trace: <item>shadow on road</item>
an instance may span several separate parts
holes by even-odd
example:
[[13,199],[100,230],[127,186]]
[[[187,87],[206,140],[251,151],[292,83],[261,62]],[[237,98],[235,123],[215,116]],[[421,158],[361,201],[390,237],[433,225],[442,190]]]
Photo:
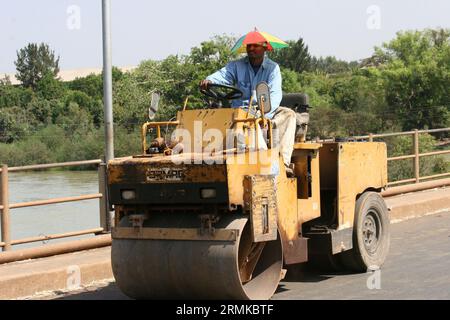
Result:
[[352,272],[342,271],[336,271],[327,269],[323,270],[319,270],[316,266],[311,266],[306,263],[297,265],[287,266],[287,272],[285,277],[284,282],[299,282],[312,283],[325,281],[333,278],[339,276],[353,274]]
[[69,295],[67,295],[54,299],[57,300],[132,300],[122,293],[120,291],[114,283],[109,283],[108,285],[103,287],[85,291],[79,292],[75,292]]

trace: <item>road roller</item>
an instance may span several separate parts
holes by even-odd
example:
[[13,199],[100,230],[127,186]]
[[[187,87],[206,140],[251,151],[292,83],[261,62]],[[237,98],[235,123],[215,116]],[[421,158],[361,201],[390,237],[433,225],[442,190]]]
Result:
[[[142,150],[140,154],[111,160],[108,164],[108,198],[114,213],[112,233],[112,268],[117,286],[128,296],[139,299],[270,299],[289,270],[308,264],[318,268],[364,272],[371,268],[379,268],[385,261],[389,248],[389,220],[387,208],[380,193],[387,185],[387,165],[386,144],[377,142],[339,140],[329,142],[305,141],[304,136],[296,139],[289,174],[281,156],[275,126],[264,116],[271,108],[267,85],[263,83],[257,87],[254,104],[244,108],[227,108],[227,102],[243,94],[238,88],[213,84],[201,92],[209,97],[209,103],[200,109],[187,108],[187,102],[172,121],[148,122],[142,126]],[[282,105],[296,110],[305,105],[305,95],[289,94],[283,97]],[[153,102],[149,113],[154,114],[156,107]],[[304,134],[307,123],[301,123]]]

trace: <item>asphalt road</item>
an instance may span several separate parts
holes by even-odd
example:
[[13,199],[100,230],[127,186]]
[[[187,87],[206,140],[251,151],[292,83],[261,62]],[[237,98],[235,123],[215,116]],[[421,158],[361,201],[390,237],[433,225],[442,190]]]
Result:
[[[315,299],[319,300],[330,299],[450,299],[450,211],[409,220],[391,225],[391,246],[390,253],[386,262],[382,269],[374,273],[352,274],[329,274],[305,272],[300,272],[296,278],[281,282],[273,299],[293,300]],[[112,282],[105,282],[68,294],[55,294],[42,299],[85,300],[108,300],[127,299]]]

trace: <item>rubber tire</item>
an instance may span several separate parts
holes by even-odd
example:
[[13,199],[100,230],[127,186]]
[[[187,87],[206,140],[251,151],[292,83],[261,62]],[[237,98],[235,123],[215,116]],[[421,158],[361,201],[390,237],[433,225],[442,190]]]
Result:
[[[379,268],[383,265],[389,252],[390,240],[390,222],[387,207],[382,197],[377,192],[364,192],[357,200],[355,206],[355,211],[353,235],[353,248],[340,254],[339,255],[342,264],[349,270],[359,272],[367,272],[368,269]],[[378,243],[376,249],[372,254],[368,252],[365,246],[362,232],[364,219],[370,213],[375,214],[378,220],[377,230],[379,230]]]

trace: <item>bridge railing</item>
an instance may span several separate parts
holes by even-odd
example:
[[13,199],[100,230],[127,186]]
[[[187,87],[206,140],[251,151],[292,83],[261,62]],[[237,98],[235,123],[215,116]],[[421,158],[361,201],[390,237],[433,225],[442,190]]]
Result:
[[[71,237],[90,234],[99,234],[111,231],[110,227],[109,209],[107,204],[106,189],[106,164],[100,159],[92,160],[71,162],[14,167],[9,167],[4,164],[0,169],[1,182],[0,185],[0,200],[1,234],[0,248],[4,251],[10,251],[14,245],[44,241],[54,239],[66,238]],[[91,199],[99,199],[100,227],[91,229],[75,231],[71,232],[19,239],[12,240],[10,230],[10,210],[13,209],[62,203],[89,200]],[[35,170],[63,167],[83,166],[96,165],[98,173],[98,193],[73,196],[69,197],[48,199],[18,203],[9,203],[9,188],[8,173]]]
[[388,162],[408,159],[412,159],[414,176],[411,178],[388,182],[388,186],[393,186],[401,184],[414,183],[418,183],[427,180],[450,176],[450,172],[436,174],[425,176],[420,176],[420,158],[423,157],[450,154],[450,150],[445,150],[422,153],[419,152],[420,148],[419,143],[419,134],[430,133],[450,132],[450,128],[440,128],[442,129],[416,130],[404,132],[399,132],[380,134],[372,134],[352,137],[357,140],[366,139],[373,141],[377,138],[383,138],[401,136],[412,136],[412,154],[390,157],[387,158]]
[[[110,222],[110,215],[106,192],[106,164],[100,159],[94,160],[37,165],[9,168],[4,164],[0,169],[1,182],[0,185],[0,202],[1,232],[0,247],[5,251],[9,251],[13,245],[44,241],[52,239],[66,238],[80,235],[108,233],[111,229]],[[9,192],[8,173],[21,171],[46,169],[60,167],[83,166],[86,165],[97,165],[99,185],[98,193],[61,198],[48,199],[29,202],[9,204]],[[47,205],[67,202],[88,200],[90,199],[99,199],[100,227],[92,229],[20,239],[12,240],[10,236],[10,209]],[[365,140],[374,141],[374,139],[390,137],[412,135],[413,154],[404,155],[387,158],[389,162],[410,159],[413,161],[414,177],[397,181],[389,181],[388,185],[393,186],[401,184],[417,183],[428,180],[450,176],[450,172],[448,172],[425,176],[420,176],[420,158],[423,157],[450,154],[450,150],[445,150],[422,153],[419,152],[419,135],[423,133],[430,133],[449,132],[450,128],[441,128],[443,129],[418,130],[381,134],[371,134],[363,136],[352,137],[357,140]]]

